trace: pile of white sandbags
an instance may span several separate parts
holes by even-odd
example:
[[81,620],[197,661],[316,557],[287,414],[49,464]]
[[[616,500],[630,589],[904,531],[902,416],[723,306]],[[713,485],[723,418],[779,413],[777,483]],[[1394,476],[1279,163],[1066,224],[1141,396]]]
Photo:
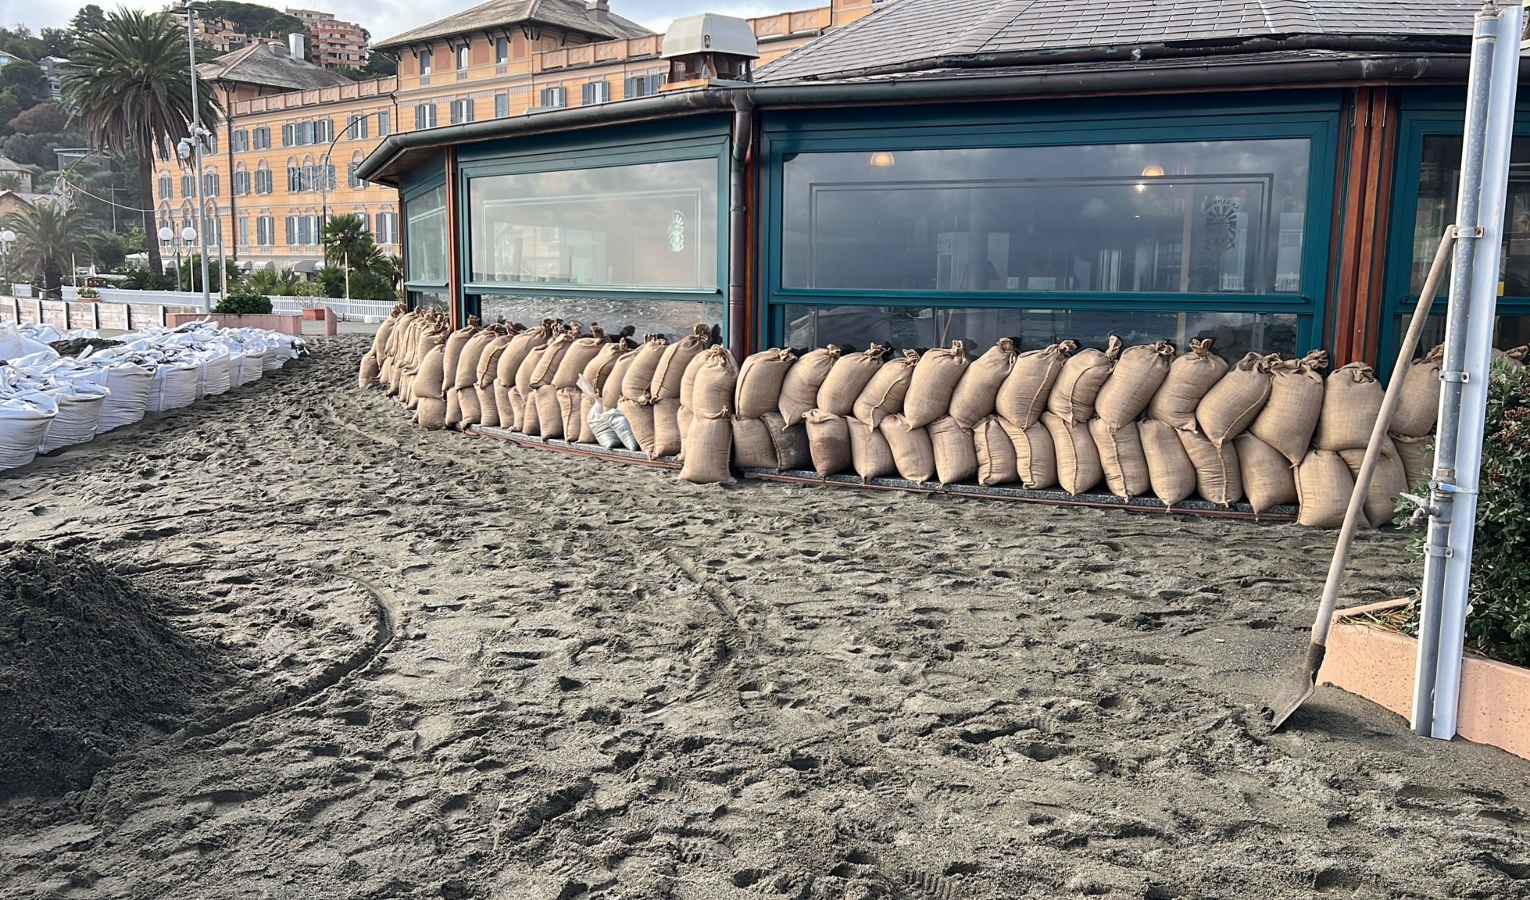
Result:
[[92,440],[94,436],[141,420],[147,412],[160,412],[190,405],[200,397],[222,393],[260,378],[269,366],[279,367],[302,352],[302,340],[259,329],[221,329],[205,320],[173,329],[156,328],[128,334],[106,347],[88,346],[76,357],[61,357],[48,343],[63,340],[98,341],[101,336],[89,330],[63,332],[54,326],[0,324],[0,470],[28,464],[36,455]]

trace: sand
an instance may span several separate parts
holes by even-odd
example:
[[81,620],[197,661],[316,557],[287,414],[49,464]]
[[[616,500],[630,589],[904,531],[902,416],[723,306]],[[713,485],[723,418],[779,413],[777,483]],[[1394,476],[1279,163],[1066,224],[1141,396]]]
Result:
[[[883,898],[946,900],[1022,897],[1530,897],[1530,763],[1484,746],[1416,740],[1396,715],[1324,687],[1283,732],[1272,733],[1260,708],[1300,656],[1334,537],[1299,527],[770,484],[692,487],[666,472],[563,457],[414,426],[392,399],[353,387],[362,339],[344,336],[278,376],[50,456],[0,478],[3,534],[98,561],[162,604],[165,622],[244,675],[212,702],[139,731],[82,790],[15,798],[0,807],[0,894],[6,897]],[[1418,579],[1399,534],[1362,537],[1344,600],[1357,604],[1401,595]]]

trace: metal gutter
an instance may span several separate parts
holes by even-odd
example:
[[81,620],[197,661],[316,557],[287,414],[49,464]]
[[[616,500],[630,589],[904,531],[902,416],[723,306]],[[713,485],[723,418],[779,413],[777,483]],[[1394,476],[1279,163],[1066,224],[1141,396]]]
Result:
[[[1046,69],[998,75],[965,74],[934,76],[885,77],[874,81],[758,83],[746,86],[712,86],[611,103],[390,135],[362,162],[357,175],[370,181],[396,186],[411,162],[442,146],[496,140],[597,127],[640,123],[712,112],[734,111],[733,94],[748,92],[756,108],[970,102],[1084,94],[1198,92],[1243,88],[1266,90],[1281,87],[1350,86],[1375,83],[1465,82],[1470,58],[1459,54],[1398,54],[1358,56],[1337,54],[1327,58],[1291,60],[1235,60],[1208,56],[1200,66],[1185,58],[1170,66],[1119,68],[1125,60],[1101,61],[1100,68],[1059,71]],[[1521,77],[1530,77],[1530,62],[1521,63]]]
[[748,306],[746,288],[748,276],[748,247],[750,236],[747,226],[746,167],[752,148],[754,123],[752,94],[749,90],[730,91],[734,113],[730,165],[729,196],[729,243],[728,314],[729,329],[728,343],[737,361],[741,364],[746,354]]

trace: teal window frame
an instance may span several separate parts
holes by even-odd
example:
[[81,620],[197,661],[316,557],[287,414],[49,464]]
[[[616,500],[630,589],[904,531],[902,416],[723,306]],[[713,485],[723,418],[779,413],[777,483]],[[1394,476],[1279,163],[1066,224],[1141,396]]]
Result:
[[[785,308],[789,305],[1044,309],[1159,312],[1220,311],[1297,315],[1297,353],[1305,353],[1320,344],[1329,303],[1329,261],[1341,125],[1341,93],[1327,90],[1237,98],[1210,96],[1200,99],[1111,99],[963,105],[957,108],[901,107],[894,110],[766,111],[761,137],[761,164],[756,189],[762,205],[755,235],[763,252],[756,277],[757,319],[756,350],[781,342],[785,334]],[[1300,294],[1265,294],[1024,291],[923,291],[785,288],[782,284],[782,237],[785,154],[816,152],[856,152],[1141,143],[1302,138],[1311,141]]]
[[[726,116],[700,116],[689,119],[648,125],[541,136],[460,146],[457,161],[458,209],[456,223],[459,283],[463,285],[464,315],[477,315],[483,298],[497,296],[524,298],[679,301],[720,303],[723,334],[729,333],[726,293],[729,259],[729,208],[730,122]],[[471,282],[471,183],[474,178],[688,160],[715,160],[719,203],[716,213],[717,255],[714,289],[627,289],[561,284],[550,288],[527,284]]]
[[[409,173],[400,190],[400,210],[398,224],[402,243],[401,250],[406,249],[409,240],[408,209],[409,202],[446,184],[445,159],[443,154],[436,154]],[[448,292],[447,280],[425,281],[415,279],[408,266],[408,255],[405,251],[402,255],[406,267],[404,284],[407,301],[410,308],[414,307],[413,296],[414,292]],[[448,302],[460,305],[461,297],[448,297]],[[454,237],[449,234],[448,241]]]
[[[1385,378],[1390,376],[1402,336],[1401,319],[1416,307],[1418,296],[1412,289],[1413,220],[1416,213],[1424,140],[1429,137],[1460,137],[1464,135],[1465,87],[1455,91],[1433,90],[1408,92],[1404,95],[1399,120],[1399,141],[1387,241],[1380,329],[1379,373]],[[1497,305],[1497,315],[1530,316],[1530,297],[1500,296]],[[1522,103],[1517,107],[1513,132],[1514,137],[1530,137],[1530,106]],[[1442,294],[1436,298],[1431,308],[1431,315],[1446,315],[1449,297]]]

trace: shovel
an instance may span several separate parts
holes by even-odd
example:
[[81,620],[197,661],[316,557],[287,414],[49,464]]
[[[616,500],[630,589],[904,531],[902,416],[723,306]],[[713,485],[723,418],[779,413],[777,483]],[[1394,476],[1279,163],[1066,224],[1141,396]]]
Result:
[[1451,225],[1443,235],[1400,348],[1395,367],[1357,475],[1329,570],[1322,599],[1313,625],[1305,659],[1269,705],[1273,727],[1277,729],[1313,694],[1326,651],[1326,643],[1354,536],[1361,520],[1365,500],[1381,450],[1396,409],[1400,402],[1402,389],[1419,339],[1445,271],[1457,229]]

